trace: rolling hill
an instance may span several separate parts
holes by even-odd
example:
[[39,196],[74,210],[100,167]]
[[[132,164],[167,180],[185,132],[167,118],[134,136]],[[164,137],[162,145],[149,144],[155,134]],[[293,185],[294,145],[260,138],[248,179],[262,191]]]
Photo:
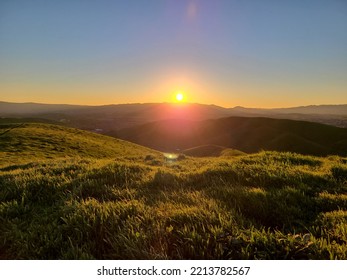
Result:
[[[200,153],[213,150],[222,154],[230,152],[229,156],[202,158],[183,157],[176,161],[167,161],[161,153],[132,143],[72,128],[45,123],[20,123],[1,119],[0,131],[0,259],[347,259],[346,243],[347,199],[346,192],[347,158],[333,156],[324,158],[290,153],[269,152],[247,155],[222,147],[210,146],[196,147],[189,152]],[[240,129],[253,127],[253,121],[245,120],[236,122]],[[236,120],[222,118],[221,122],[229,125]],[[311,135],[306,126],[302,126],[303,130]],[[254,120],[262,124],[263,119]],[[189,128],[187,124],[186,129],[188,136]],[[321,135],[322,141],[328,140]]]
[[111,137],[59,125],[43,123],[31,123],[30,121],[18,123],[18,120],[7,119],[2,119],[0,123],[0,166],[12,162],[29,162],[35,160],[63,158],[67,157],[74,158],[76,157],[101,159],[104,158],[123,158],[127,157],[129,159],[147,155],[158,155],[160,153],[141,146]]
[[163,151],[177,151],[184,150],[203,145],[216,145],[235,149],[249,153],[253,153],[262,150],[287,151],[305,154],[318,155],[323,156],[331,154],[343,155],[347,155],[347,129],[309,122],[277,119],[260,118],[230,117],[226,118],[203,121],[169,120],[154,122],[135,127],[120,130],[117,134],[118,137],[144,146]]
[[209,157],[228,156],[235,156],[244,155],[246,154],[240,151],[216,145],[201,145],[203,146],[199,146],[180,151],[186,155],[196,157]]

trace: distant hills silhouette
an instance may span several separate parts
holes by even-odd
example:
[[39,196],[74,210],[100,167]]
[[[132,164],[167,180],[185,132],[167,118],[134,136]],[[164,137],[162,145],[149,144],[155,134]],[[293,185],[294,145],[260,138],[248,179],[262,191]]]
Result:
[[0,102],[0,117],[22,117],[41,118],[69,124],[69,126],[88,130],[101,129],[106,134],[125,128],[150,122],[172,119],[202,120],[215,119],[231,116],[256,117],[264,117],[310,121],[332,125],[340,127],[347,127],[347,104],[343,105],[331,105],[307,106],[288,108],[266,109],[250,108],[246,108],[238,106],[233,108],[226,108],[214,105],[194,104],[147,103],[141,104],[126,104],[95,106],[89,106],[54,104],[24,103],[20,103]]
[[[323,156],[332,154],[347,155],[347,129],[342,127],[347,127],[347,105],[326,105],[276,109],[254,109],[239,107],[225,108],[214,105],[157,103],[109,105],[101,106],[88,106],[27,103],[18,103],[0,102],[0,118],[12,118],[12,123],[16,119],[20,122],[43,122],[54,123],[91,131],[123,139],[148,147],[165,152],[169,151],[178,152],[185,151],[187,155],[201,155],[205,156],[222,154],[223,148],[238,150],[242,152],[251,153],[263,150],[288,151],[297,153]],[[327,125],[322,123],[332,124],[335,126]]]

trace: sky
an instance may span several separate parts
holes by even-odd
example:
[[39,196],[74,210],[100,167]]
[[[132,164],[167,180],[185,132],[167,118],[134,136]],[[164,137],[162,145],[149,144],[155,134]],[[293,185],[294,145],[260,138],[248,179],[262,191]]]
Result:
[[225,107],[239,106],[264,108],[287,107],[316,104],[347,104],[347,0],[147,0],[0,0],[0,101],[95,105],[128,103],[171,102],[177,90],[184,93],[186,102],[219,105]]

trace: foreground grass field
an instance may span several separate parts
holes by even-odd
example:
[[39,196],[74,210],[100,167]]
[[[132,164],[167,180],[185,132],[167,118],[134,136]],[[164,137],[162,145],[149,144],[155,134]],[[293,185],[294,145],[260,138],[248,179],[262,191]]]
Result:
[[[347,159],[335,156],[322,158],[289,153],[265,152],[250,155],[226,156],[215,158],[199,158],[181,157],[177,162],[167,162],[160,153],[122,141],[81,131],[45,124],[29,124],[13,129],[0,137],[1,144],[0,167],[0,258],[5,259],[347,259]],[[39,146],[49,138],[51,146]],[[23,141],[15,148],[10,143],[19,140]],[[83,139],[83,144],[72,150]]]

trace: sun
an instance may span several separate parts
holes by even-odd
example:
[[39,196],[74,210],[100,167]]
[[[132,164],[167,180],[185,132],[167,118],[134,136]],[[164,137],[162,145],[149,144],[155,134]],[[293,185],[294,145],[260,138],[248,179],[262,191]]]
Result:
[[181,92],[177,92],[176,95],[176,101],[180,102],[183,101],[184,97],[183,93]]

